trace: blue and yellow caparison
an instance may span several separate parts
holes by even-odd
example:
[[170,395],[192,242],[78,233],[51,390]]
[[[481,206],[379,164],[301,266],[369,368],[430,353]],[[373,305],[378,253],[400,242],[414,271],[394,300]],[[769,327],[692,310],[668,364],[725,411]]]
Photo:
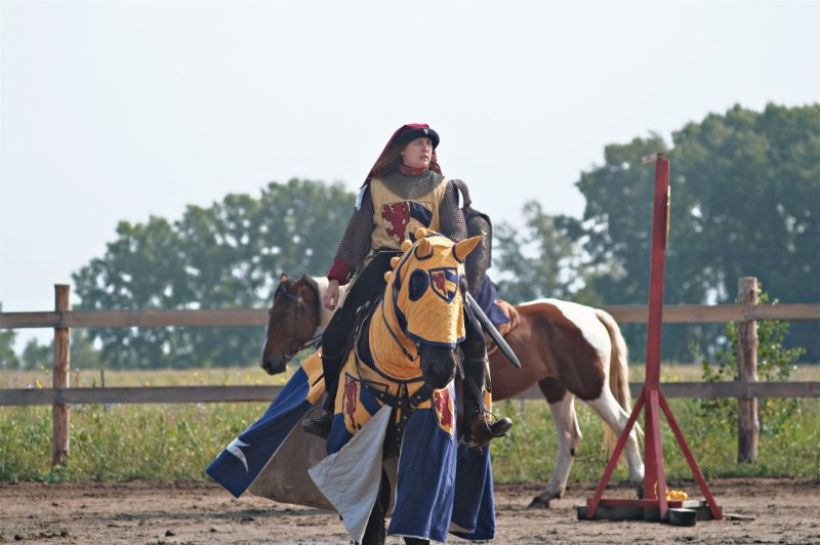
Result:
[[[367,393],[368,388],[401,398],[412,398],[424,385],[417,346],[424,344],[454,348],[464,339],[465,331],[462,295],[459,289],[459,279],[464,273],[464,258],[481,242],[478,236],[455,244],[442,235],[420,228],[415,232],[416,242],[405,240],[402,245],[403,255],[391,260],[392,270],[386,273],[387,288],[383,298],[373,311],[366,331],[367,343],[356,343],[343,368],[337,392],[333,431],[329,439],[329,451],[333,452],[368,421],[384,402]],[[413,408],[435,409],[441,429],[455,434],[453,396],[449,385],[437,391]],[[399,420],[406,416],[399,407],[394,417]],[[366,346],[365,352],[358,349],[361,344]]]

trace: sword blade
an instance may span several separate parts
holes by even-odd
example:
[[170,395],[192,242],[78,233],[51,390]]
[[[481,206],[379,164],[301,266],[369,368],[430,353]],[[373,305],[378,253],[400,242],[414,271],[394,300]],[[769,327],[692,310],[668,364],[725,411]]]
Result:
[[481,307],[469,292],[465,290],[465,299],[484,329],[490,336],[513,366],[520,369],[521,364],[518,358],[512,349],[503,337],[498,331],[486,315]]

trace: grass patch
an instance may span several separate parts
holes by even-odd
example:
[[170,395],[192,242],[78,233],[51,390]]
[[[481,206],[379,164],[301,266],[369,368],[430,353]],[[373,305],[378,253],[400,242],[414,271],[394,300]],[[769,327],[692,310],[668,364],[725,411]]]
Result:
[[[51,406],[0,407],[0,481],[124,481],[136,479],[165,481],[206,479],[204,468],[235,437],[262,414],[268,403],[128,405],[76,405],[71,408],[71,449],[69,465],[55,469],[51,467]],[[799,400],[797,412],[776,431],[761,432],[757,464],[736,464],[737,436],[732,424],[715,420],[701,414],[695,401],[674,399],[669,401],[690,447],[707,478],[747,476],[820,479],[820,399]],[[495,477],[498,483],[546,481],[555,464],[556,440],[551,414],[545,402],[511,400],[496,404],[496,412],[510,417],[516,422],[508,438],[495,441],[492,448]],[[107,372],[107,386],[230,384],[280,384],[284,378],[269,377],[257,369],[220,369],[203,371]],[[578,451],[569,482],[584,484],[597,483],[608,459],[602,448],[602,422],[584,403],[577,403],[577,412],[584,439]],[[691,473],[662,417],[665,466],[670,480],[691,479]],[[13,372],[0,372],[0,388],[42,387],[52,383],[47,371]],[[88,387],[100,385],[99,370],[72,374],[72,385]],[[618,467],[612,481],[626,480],[626,468]],[[802,380],[816,380],[816,372],[811,376]],[[677,376],[673,368],[667,376]]]
[[[704,419],[695,400],[672,399],[669,403],[689,447],[706,478],[737,477],[776,477],[820,479],[820,426],[820,399],[799,400],[797,412],[775,432],[761,432],[758,462],[753,464],[737,464],[737,432],[733,426]],[[514,426],[507,438],[493,442],[492,450],[495,481],[500,483],[546,481],[554,467],[557,445],[551,413],[543,401],[508,401],[498,403],[495,413],[513,418]],[[570,475],[570,482],[585,484],[596,483],[603,474],[608,458],[603,449],[603,424],[600,418],[583,403],[575,403],[583,438]],[[666,474],[670,480],[690,480],[692,474],[665,419],[661,415],[661,426]],[[612,482],[627,481],[626,465],[622,462],[613,474]]]
[[243,403],[237,404],[114,405],[108,408],[97,405],[74,406],[71,410],[70,462],[64,467],[51,468],[51,407],[0,408],[0,481],[124,481],[136,479],[168,481],[205,479],[204,469],[220,451],[266,409],[266,403]]

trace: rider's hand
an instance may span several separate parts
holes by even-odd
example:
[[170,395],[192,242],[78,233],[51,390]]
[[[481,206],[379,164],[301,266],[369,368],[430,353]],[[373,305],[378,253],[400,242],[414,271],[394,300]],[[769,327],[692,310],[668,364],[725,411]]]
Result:
[[337,280],[330,280],[328,287],[323,297],[323,303],[326,308],[331,311],[335,310],[338,303],[339,295],[339,284]]

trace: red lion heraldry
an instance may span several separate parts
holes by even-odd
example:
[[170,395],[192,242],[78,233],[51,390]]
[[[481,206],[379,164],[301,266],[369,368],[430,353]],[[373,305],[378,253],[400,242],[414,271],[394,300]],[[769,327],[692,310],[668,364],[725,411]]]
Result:
[[405,238],[406,227],[409,223],[411,218],[409,205],[406,201],[392,204],[385,204],[382,209],[382,217],[391,223],[391,227],[386,230],[389,235],[396,238],[397,243],[401,243]]
[[449,389],[442,389],[434,392],[433,401],[439,420],[441,427],[451,432],[453,428],[453,414],[451,408],[450,393]]
[[358,395],[358,386],[356,381],[352,378],[348,377],[345,383],[345,413],[349,418],[352,425],[352,429],[357,429],[355,415],[357,407]]

